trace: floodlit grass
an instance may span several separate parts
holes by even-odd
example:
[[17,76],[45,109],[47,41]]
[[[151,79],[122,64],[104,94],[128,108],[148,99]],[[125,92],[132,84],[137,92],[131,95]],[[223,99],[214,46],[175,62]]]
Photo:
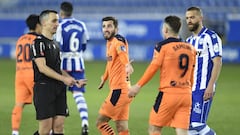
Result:
[[[208,124],[216,131],[218,135],[239,135],[238,129],[240,118],[240,109],[239,105],[240,101],[239,97],[240,93],[240,65],[228,65],[224,64],[222,70],[218,83],[217,90],[210,114]],[[14,85],[15,61],[7,59],[0,59],[0,124],[0,135],[7,135],[11,134],[11,112],[14,105]],[[158,74],[156,74],[152,80],[146,85],[142,89],[138,96],[133,101],[131,105],[129,125],[131,135],[147,135],[148,121],[149,113],[157,94],[158,81]],[[105,62],[86,62],[86,76],[88,80],[88,83],[86,87],[87,91],[85,95],[88,105],[90,129],[90,135],[97,135],[99,134],[95,126],[95,121],[97,117],[99,108],[109,91],[107,85],[104,86],[103,90],[98,90],[97,88],[100,82],[100,77],[104,71],[105,66]],[[79,135],[81,130],[81,122],[74,101],[70,92],[68,92],[68,103],[70,111],[70,117],[67,118],[65,124],[65,135]],[[20,135],[32,135],[34,131],[38,128],[38,124],[35,118],[35,111],[33,105],[27,105],[23,112],[22,122],[20,130]],[[135,62],[133,64],[135,71],[131,78],[133,85],[140,78],[147,66],[148,62]],[[165,135],[174,135],[175,131],[171,128],[164,128],[163,133]],[[114,122],[110,124],[114,127]]]

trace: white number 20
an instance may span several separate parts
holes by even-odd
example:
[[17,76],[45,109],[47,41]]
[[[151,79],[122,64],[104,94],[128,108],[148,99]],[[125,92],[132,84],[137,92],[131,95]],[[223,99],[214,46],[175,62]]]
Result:
[[78,50],[79,48],[79,39],[76,37],[77,33],[78,32],[74,32],[71,34],[70,41],[70,50],[74,52]]

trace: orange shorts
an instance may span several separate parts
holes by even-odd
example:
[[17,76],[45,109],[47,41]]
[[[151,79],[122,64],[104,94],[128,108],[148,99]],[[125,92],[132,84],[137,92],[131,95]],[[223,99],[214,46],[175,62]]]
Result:
[[191,98],[191,94],[189,93],[183,93],[179,94],[171,93],[167,93],[159,92],[158,97],[157,95],[156,101],[150,113],[149,124],[155,126],[163,127],[165,126],[177,128],[188,129],[189,127],[190,120],[191,102],[192,104]]
[[128,120],[129,116],[129,110],[130,104],[132,100],[133,99],[128,97],[128,93],[124,92],[124,94],[121,89],[116,89],[118,90],[111,90],[111,91],[108,96],[105,100],[100,109],[99,112],[102,115],[109,117],[114,120]]
[[29,74],[32,72],[22,73],[18,72],[20,73],[16,73],[15,80],[15,99],[16,103],[23,103],[30,104],[32,103],[33,95],[33,87],[34,83],[33,78],[34,80],[33,74]]

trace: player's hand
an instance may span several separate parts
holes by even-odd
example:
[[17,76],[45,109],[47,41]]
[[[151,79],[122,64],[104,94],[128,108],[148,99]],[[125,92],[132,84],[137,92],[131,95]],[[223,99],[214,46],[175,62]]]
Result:
[[129,98],[132,98],[136,96],[139,92],[141,87],[137,85],[133,85],[129,90],[128,95]]
[[213,85],[208,85],[208,87],[206,89],[203,97],[204,101],[208,100],[213,97],[214,94],[213,89]]
[[102,89],[105,83],[104,79],[102,78],[104,77],[101,77],[101,81],[98,87],[99,90]]
[[87,79],[79,79],[81,80],[77,80],[75,85],[79,88],[80,88],[86,85],[87,83]]
[[127,76],[130,76],[134,71],[132,64],[131,64],[134,60],[133,59],[131,60],[130,61],[126,66],[126,70]]
[[64,77],[64,81],[63,79],[64,84],[70,87],[72,87],[76,82],[76,80],[72,77]]

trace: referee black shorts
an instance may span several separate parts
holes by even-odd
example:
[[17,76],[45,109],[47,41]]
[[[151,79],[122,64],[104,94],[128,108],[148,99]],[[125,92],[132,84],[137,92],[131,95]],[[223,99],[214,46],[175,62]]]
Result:
[[66,86],[61,82],[38,82],[34,84],[34,97],[33,97],[35,109],[36,111],[36,118],[37,120],[41,120],[57,116],[57,115],[68,116],[69,112],[68,111],[66,95]]

